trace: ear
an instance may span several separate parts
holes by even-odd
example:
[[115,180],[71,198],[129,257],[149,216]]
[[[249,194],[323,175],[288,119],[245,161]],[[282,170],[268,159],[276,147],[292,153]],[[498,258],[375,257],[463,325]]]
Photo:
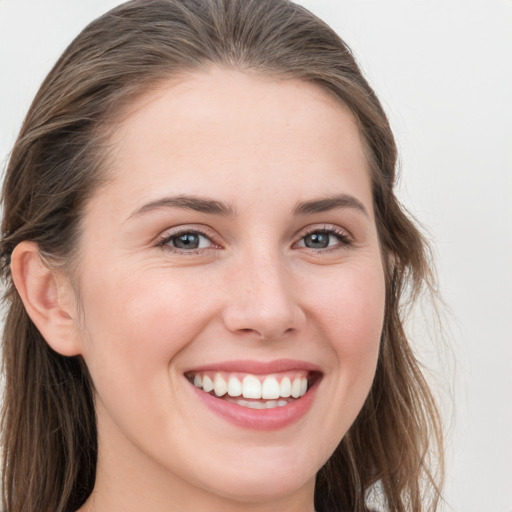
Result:
[[17,245],[12,254],[11,261],[11,274],[15,286],[31,319],[46,341],[52,349],[64,356],[73,356],[81,353],[76,311],[77,311],[75,297],[69,279],[63,273],[51,269],[41,256],[37,244],[29,241],[24,241]]

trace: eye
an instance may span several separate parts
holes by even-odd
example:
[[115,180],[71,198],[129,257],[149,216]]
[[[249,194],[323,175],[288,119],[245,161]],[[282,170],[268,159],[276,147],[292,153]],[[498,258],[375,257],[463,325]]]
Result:
[[159,242],[158,245],[164,248],[172,251],[175,250],[178,252],[190,252],[213,247],[214,245],[210,238],[205,234],[195,231],[182,231],[168,235]]
[[333,248],[337,246],[346,246],[351,244],[351,241],[347,235],[347,234],[332,228],[326,229],[319,229],[311,231],[302,237],[298,244],[299,247],[304,247],[310,249],[326,249]]

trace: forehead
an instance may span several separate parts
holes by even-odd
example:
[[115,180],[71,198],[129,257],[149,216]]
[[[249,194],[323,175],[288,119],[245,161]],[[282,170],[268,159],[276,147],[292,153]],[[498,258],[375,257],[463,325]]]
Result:
[[139,196],[151,195],[160,187],[170,194],[182,193],[203,194],[218,186],[225,195],[231,190],[239,195],[257,188],[272,188],[278,194],[295,187],[299,193],[329,194],[333,178],[343,187],[359,189],[352,192],[369,196],[369,173],[363,145],[357,123],[347,107],[318,85],[298,80],[277,78],[234,70],[214,68],[200,73],[162,83],[135,102],[113,133],[112,181],[116,186],[138,191]]

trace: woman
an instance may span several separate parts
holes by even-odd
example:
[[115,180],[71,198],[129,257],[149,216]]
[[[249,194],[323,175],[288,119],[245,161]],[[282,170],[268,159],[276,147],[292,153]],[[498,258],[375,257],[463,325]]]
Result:
[[323,23],[301,7],[281,0],[135,0],[118,7],[89,25],[68,48],[44,82],[28,114],[11,156],[5,182],[2,253],[8,308],[4,337],[6,392],[3,420],[4,506],[7,511],[198,510],[362,511],[379,503],[389,511],[436,510],[440,485],[430,460],[433,442],[442,463],[440,427],[436,408],[403,332],[403,305],[431,280],[425,243],[394,197],[396,149],[386,116],[343,42]]

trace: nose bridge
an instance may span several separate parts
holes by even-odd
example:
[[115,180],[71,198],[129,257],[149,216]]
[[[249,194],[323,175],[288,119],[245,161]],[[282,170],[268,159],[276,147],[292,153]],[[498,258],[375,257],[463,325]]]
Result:
[[259,250],[240,255],[230,280],[232,284],[230,296],[224,312],[224,320],[228,330],[258,333],[261,338],[275,338],[299,328],[304,316],[299,303],[296,300],[294,281],[283,257],[277,251]]

